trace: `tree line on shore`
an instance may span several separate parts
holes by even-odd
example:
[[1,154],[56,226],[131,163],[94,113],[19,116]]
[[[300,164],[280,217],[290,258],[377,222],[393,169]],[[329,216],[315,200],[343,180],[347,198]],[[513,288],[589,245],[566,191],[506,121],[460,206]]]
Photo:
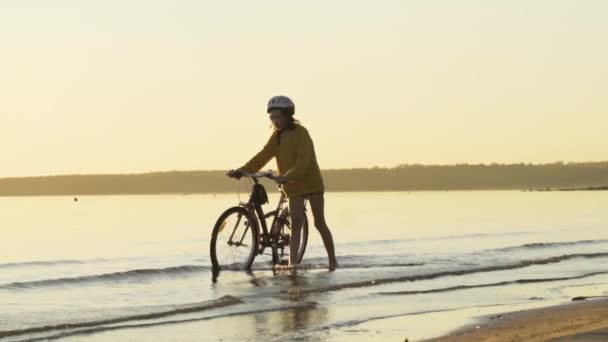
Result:
[[[540,164],[525,163],[507,164],[469,164],[465,163],[446,165],[403,164],[389,168],[379,167],[343,169],[330,169],[322,171],[327,191],[398,191],[443,190],[524,189],[594,188],[608,185],[608,161],[568,163],[560,162]],[[225,170],[212,170],[210,171],[171,171],[130,174],[57,175],[34,177],[0,178],[0,196],[75,195],[144,194],[193,193],[223,193],[236,191],[236,181],[225,176]],[[270,181],[264,179],[263,183],[270,192],[276,189]],[[241,191],[247,191],[247,186],[240,184]]]

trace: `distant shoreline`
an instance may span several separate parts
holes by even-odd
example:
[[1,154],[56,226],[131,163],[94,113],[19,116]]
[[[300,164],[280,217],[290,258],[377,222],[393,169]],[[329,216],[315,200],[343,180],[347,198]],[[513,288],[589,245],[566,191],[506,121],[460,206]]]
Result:
[[608,186],[586,186],[588,187],[572,188],[562,188],[554,189],[550,188],[528,189],[524,189],[521,191],[538,191],[542,192],[553,191],[603,191],[608,190]]
[[[152,193],[96,193],[74,194],[30,194],[8,195],[0,194],[0,198],[5,197],[65,197],[76,198],[90,196],[194,196],[203,195],[212,196],[219,195],[236,194],[236,190],[231,191],[213,192],[202,192],[180,193],[174,192]],[[586,188],[576,189],[552,189],[548,190],[540,189],[494,189],[490,188],[486,189],[439,189],[400,190],[338,190],[326,191],[326,193],[371,193],[375,192],[384,193],[396,192],[394,193],[425,192],[460,192],[497,191],[540,192],[587,191],[597,191],[608,190],[601,186],[600,189],[595,189],[591,190]],[[268,193],[277,193],[277,188],[270,186],[264,186]],[[247,196],[250,190],[243,187],[239,194]]]
[[[608,161],[603,162],[532,164],[471,164],[437,165],[406,164],[391,168],[378,168],[334,169],[322,171],[327,192],[412,191],[456,191],[479,190],[559,191],[589,191],[608,190]],[[97,195],[209,194],[235,193],[237,188],[236,181],[225,176],[225,171],[215,170],[211,171],[174,171],[131,174],[98,174],[0,178],[0,196],[74,196]],[[268,191],[276,191],[276,186],[270,181],[265,179],[261,181]],[[239,186],[241,193],[247,193],[250,187],[243,180]]]
[[[75,194],[34,194],[12,195],[4,195],[0,194],[0,198],[7,197],[64,197],[77,198],[89,196],[193,196],[204,195],[208,196],[236,194],[236,190],[231,191],[215,192],[202,192],[180,193],[169,192],[159,193],[97,193]],[[470,192],[485,191],[489,192],[494,191],[506,191],[504,192],[523,191],[520,189],[446,189],[444,190],[339,190],[325,191],[325,193],[392,193],[408,193],[437,192]],[[268,193],[277,193],[277,189],[273,187],[264,186]],[[241,196],[248,196],[250,189],[241,188],[240,192]]]

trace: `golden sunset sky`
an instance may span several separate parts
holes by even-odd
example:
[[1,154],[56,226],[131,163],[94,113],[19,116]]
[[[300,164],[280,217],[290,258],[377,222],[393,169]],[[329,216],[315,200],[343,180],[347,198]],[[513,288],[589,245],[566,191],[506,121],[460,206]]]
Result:
[[247,0],[219,1],[88,0],[0,0],[0,177],[86,173],[124,173],[170,170],[223,169],[239,167],[263,145],[270,133],[265,106],[270,95],[287,94],[296,102],[297,115],[313,138],[321,168],[392,166],[402,163],[442,163],[590,161],[608,159],[608,1],[514,0],[506,1],[470,0],[380,1],[332,0],[283,1]]

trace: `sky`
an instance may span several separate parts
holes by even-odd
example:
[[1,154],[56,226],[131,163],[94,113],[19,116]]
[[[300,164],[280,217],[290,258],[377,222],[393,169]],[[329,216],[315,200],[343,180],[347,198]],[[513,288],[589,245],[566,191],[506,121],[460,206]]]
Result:
[[174,170],[221,170],[240,167],[263,146],[271,132],[265,106],[269,97],[279,94],[290,96],[296,104],[296,116],[311,133],[321,168],[388,167],[404,164],[500,163],[608,160],[608,96],[608,2],[603,0],[418,1],[396,0],[219,1],[91,0],[0,0],[0,177],[65,174],[126,173]]

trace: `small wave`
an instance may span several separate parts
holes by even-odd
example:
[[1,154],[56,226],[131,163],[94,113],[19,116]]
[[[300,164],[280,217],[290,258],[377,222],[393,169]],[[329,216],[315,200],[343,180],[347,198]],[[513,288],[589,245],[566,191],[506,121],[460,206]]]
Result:
[[110,319],[73,323],[68,323],[27,328],[15,330],[0,331],[0,338],[37,333],[42,333],[50,331],[92,327],[101,325],[121,323],[130,321],[154,319],[180,314],[199,312],[216,308],[238,304],[243,302],[239,298],[227,295],[218,299],[206,302],[184,305],[174,309],[163,311],[134,315],[119,317]]
[[485,251],[515,251],[520,250],[539,249],[559,247],[575,246],[582,245],[588,245],[599,244],[608,242],[608,240],[604,239],[598,240],[582,240],[576,241],[554,242],[545,242],[529,243],[521,245],[507,247],[487,250]]
[[[338,262],[340,266],[340,269],[356,269],[379,268],[388,268],[409,267],[426,265],[421,262],[401,262],[391,261],[398,258],[390,258],[393,260],[379,260],[375,255],[344,255],[342,256],[338,256]],[[328,269],[327,258],[325,257],[315,257],[313,258],[306,258],[298,265],[298,269],[306,270],[309,269]],[[273,270],[272,265],[254,265],[254,270]],[[401,259],[411,259],[412,255],[401,255]]]
[[[340,264],[340,269],[351,269],[374,268],[379,268],[404,267],[408,267],[421,266],[425,264],[423,263],[392,263],[388,262],[388,263],[366,264]],[[327,268],[326,264],[323,268]]]
[[602,272],[596,272],[588,273],[576,276],[568,277],[543,278],[521,279],[484,284],[466,285],[461,285],[450,287],[425,290],[406,291],[384,292],[377,293],[381,295],[410,295],[423,294],[447,292],[461,290],[477,288],[522,284],[563,281],[581,279],[601,275],[608,274],[607,270]]
[[408,312],[386,315],[374,316],[362,319],[357,319],[345,321],[340,321],[326,325],[318,326],[303,330],[288,333],[272,340],[273,341],[304,340],[307,334],[308,334],[320,331],[326,331],[355,326],[369,322],[386,319],[411,316],[416,316],[436,313],[451,312],[472,309],[486,308],[508,306],[513,306],[513,304],[506,304],[499,303],[495,304],[458,307],[433,310],[426,310],[422,311]]
[[85,329],[74,330],[47,336],[22,340],[18,342],[32,342],[52,340],[79,335],[88,335],[100,332],[127,329],[141,328],[166,325],[185,323],[210,320],[218,318],[229,317],[252,314],[256,314],[295,309],[312,309],[317,307],[318,303],[314,302],[304,302],[291,305],[270,308],[258,309],[221,314],[214,316],[174,320],[146,323],[115,325],[102,325],[90,327],[85,327]]
[[339,246],[358,246],[381,245],[412,243],[424,241],[433,241],[454,240],[478,238],[489,238],[507,236],[516,236],[534,234],[537,232],[529,231],[517,231],[513,232],[480,233],[478,233],[455,235],[432,236],[424,237],[405,238],[397,239],[387,239],[371,240],[340,243]]
[[142,280],[146,278],[163,276],[168,277],[188,273],[207,271],[211,267],[195,265],[186,265],[173,267],[157,269],[140,269],[109,273],[72,277],[45,279],[33,281],[19,282],[0,284],[0,289],[28,289],[52,286],[63,286],[75,284],[95,282],[114,281],[129,281],[135,279]]
[[25,261],[5,263],[0,263],[0,269],[14,268],[37,267],[48,267],[70,265],[82,265],[102,263],[110,263],[126,261],[132,261],[138,259],[147,258],[145,257],[120,257],[116,258],[102,258],[80,259],[71,259],[49,260],[43,260]]
[[490,266],[486,266],[474,268],[469,268],[432,273],[412,275],[390,278],[385,278],[348,283],[336,284],[318,288],[290,290],[283,290],[282,293],[293,293],[298,295],[312,293],[336,291],[345,289],[366,287],[398,282],[408,282],[428,280],[451,276],[459,276],[471,274],[507,270],[522,268],[537,265],[543,265],[557,263],[568,260],[579,258],[604,258],[608,257],[608,253],[591,253],[585,254],[581,253],[579,254],[570,254],[544,258],[524,260],[514,263]]
[[62,265],[83,264],[87,262],[83,260],[55,260],[53,261],[29,261],[25,262],[3,263],[0,264],[0,269],[9,268],[29,267],[34,266],[55,266]]
[[429,240],[433,240],[438,239],[438,240],[447,239],[451,240],[454,239],[458,239],[481,238],[490,238],[500,236],[516,236],[532,234],[537,233],[532,231],[515,231],[511,232],[507,232],[485,233],[477,233],[457,235],[450,235],[442,237],[433,238],[429,238]]
[[[341,269],[356,269],[379,268],[393,268],[406,267],[423,266],[425,263],[389,263],[367,264],[347,264],[339,263]],[[324,263],[308,263],[304,263],[298,264],[297,269],[300,270],[319,270],[328,269],[328,264]],[[273,270],[275,269],[271,266],[267,267],[257,267],[252,270],[256,271],[264,271]]]

